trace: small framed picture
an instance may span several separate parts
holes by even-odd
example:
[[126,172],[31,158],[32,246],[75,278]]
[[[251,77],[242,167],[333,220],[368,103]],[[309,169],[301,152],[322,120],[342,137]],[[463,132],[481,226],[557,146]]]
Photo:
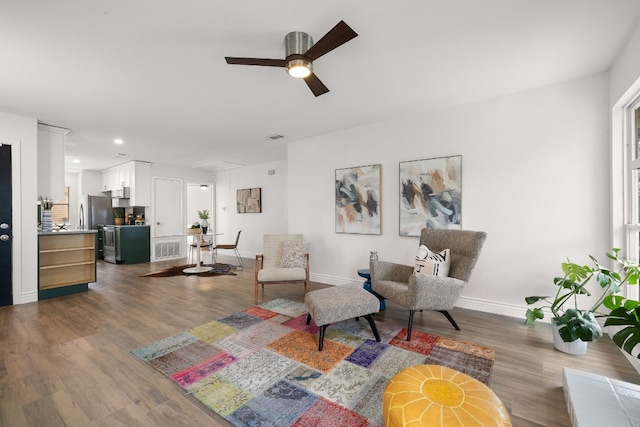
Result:
[[237,189],[237,213],[261,213],[261,188],[250,188],[246,189]]

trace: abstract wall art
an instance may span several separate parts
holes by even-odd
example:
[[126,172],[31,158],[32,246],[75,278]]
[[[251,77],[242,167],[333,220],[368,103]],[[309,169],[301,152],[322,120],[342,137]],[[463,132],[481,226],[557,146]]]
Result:
[[237,213],[261,213],[261,188],[251,188],[247,189],[237,189]]
[[335,233],[364,234],[381,234],[380,208],[381,164],[337,169],[335,173]]
[[399,167],[400,194],[399,221],[399,236],[419,236],[421,228],[456,229],[461,229],[461,156],[454,156],[420,160],[400,162]]

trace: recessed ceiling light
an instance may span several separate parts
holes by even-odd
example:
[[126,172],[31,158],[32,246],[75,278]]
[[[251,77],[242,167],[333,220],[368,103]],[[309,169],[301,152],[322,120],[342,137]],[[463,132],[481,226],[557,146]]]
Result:
[[114,139],[114,143],[119,145],[123,144],[124,141],[120,138],[116,138],[118,139]]
[[72,159],[72,162],[76,164],[80,163],[80,160],[78,159]]

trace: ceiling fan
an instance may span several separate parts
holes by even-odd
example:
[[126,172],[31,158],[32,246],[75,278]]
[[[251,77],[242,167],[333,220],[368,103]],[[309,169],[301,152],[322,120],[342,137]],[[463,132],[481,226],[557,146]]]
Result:
[[266,66],[286,68],[291,77],[302,78],[316,97],[330,91],[313,72],[313,61],[358,36],[344,21],[341,21],[315,44],[309,34],[297,31],[288,33],[285,37],[285,59],[270,59],[225,57],[227,64]]

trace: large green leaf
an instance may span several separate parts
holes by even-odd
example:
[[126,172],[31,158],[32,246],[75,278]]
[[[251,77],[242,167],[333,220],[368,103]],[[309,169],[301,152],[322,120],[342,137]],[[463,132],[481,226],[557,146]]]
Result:
[[562,269],[566,277],[573,281],[582,281],[593,272],[592,268],[588,266],[581,266],[577,264],[568,262],[569,263],[562,263]]
[[568,278],[564,278],[556,277],[553,283],[562,288],[567,290],[572,293],[590,295],[588,291],[585,287],[587,281],[579,282]]
[[567,309],[563,315],[555,318],[556,323],[560,326],[558,330],[560,336],[564,342],[571,342],[580,339],[583,341],[596,341],[602,337],[602,330],[594,315],[590,312],[584,312],[574,309]]
[[616,333],[612,338],[615,343],[627,353],[632,354],[632,350],[640,343],[640,305],[638,305],[632,310],[628,310],[623,307],[619,307],[610,312],[604,326],[627,326]]
[[614,293],[621,291],[619,286],[622,281],[622,277],[617,272],[613,272],[600,266],[600,271],[598,271],[597,276],[597,281],[602,288],[610,288]]
[[622,295],[611,294],[609,295],[603,299],[603,305],[607,308],[611,310],[613,310],[617,308],[622,306],[625,299]]
[[533,304],[539,302],[537,301],[546,300],[547,298],[551,298],[548,296],[528,296],[530,297],[525,297],[525,302],[528,304]]
[[535,320],[544,318],[544,313],[542,309],[543,308],[535,308],[533,309],[528,309],[526,313],[526,322],[524,322],[528,325],[533,325],[535,321]]

